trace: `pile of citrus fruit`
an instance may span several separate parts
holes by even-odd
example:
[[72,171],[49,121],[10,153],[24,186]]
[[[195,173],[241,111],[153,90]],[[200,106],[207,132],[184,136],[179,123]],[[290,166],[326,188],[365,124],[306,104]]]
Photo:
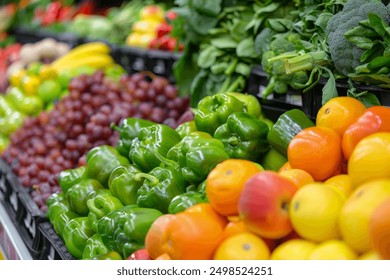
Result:
[[325,104],[318,113],[315,126],[303,129],[291,141],[288,146],[288,161],[278,172],[265,170],[251,161],[238,159],[229,159],[218,164],[208,175],[205,190],[209,202],[195,205],[180,213],[161,216],[152,226],[146,238],[146,248],[152,259],[231,259],[242,260],[247,259],[302,260],[306,259],[319,260],[390,259],[390,179],[390,108],[379,106],[367,108],[356,99],[349,97],[337,97]]

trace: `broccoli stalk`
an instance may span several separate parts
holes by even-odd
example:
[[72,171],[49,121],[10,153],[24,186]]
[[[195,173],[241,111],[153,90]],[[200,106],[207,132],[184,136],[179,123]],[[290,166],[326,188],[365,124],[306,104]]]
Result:
[[330,64],[330,61],[328,56],[325,51],[317,51],[315,52],[311,52],[305,53],[302,55],[298,55],[294,57],[286,59],[285,62],[285,70],[287,74],[288,74],[301,71],[310,71],[317,66],[325,66]]

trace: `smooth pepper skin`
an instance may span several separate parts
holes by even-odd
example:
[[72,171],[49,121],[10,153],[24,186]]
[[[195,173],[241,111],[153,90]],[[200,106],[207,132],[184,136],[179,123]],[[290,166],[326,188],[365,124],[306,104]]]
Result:
[[176,196],[172,199],[169,205],[168,209],[168,213],[171,214],[175,214],[181,212],[194,205],[200,203],[206,202],[204,195],[201,193],[193,191],[191,191]]
[[109,252],[92,257],[90,260],[123,260],[121,256],[118,252],[114,251],[109,251]]
[[66,194],[66,197],[69,204],[70,209],[75,212],[81,216],[87,216],[89,212],[89,209],[87,205],[87,201],[91,192],[95,192],[100,189],[103,189],[103,186],[97,180],[93,179],[85,179],[69,188]]
[[63,237],[64,228],[68,222],[74,218],[80,216],[74,212],[70,210],[68,203],[63,193],[54,193],[47,199],[46,203],[48,207],[46,214],[56,233],[61,237]]
[[83,252],[82,259],[91,259],[96,256],[108,253],[109,251],[107,247],[104,244],[99,233],[96,233],[90,237],[87,241]]
[[95,233],[91,227],[89,223],[89,219],[86,217],[76,217],[69,221],[66,225],[64,229],[63,236],[64,241],[66,246],[69,251],[75,258],[80,259],[83,257],[83,253],[88,239]]
[[[159,211],[155,209],[145,208],[139,208],[138,205],[127,205],[102,217],[98,223],[98,232],[101,236],[102,240],[109,250],[113,250],[117,252],[125,259],[135,251],[144,247],[144,239],[153,221],[163,214]],[[136,232],[133,238],[131,232]],[[126,223],[131,223],[131,225],[126,225]],[[139,224],[143,226],[136,226]],[[141,241],[143,242],[136,242]]]
[[142,186],[139,189],[137,193],[138,197],[137,199],[137,203],[140,207],[153,208],[158,210],[164,213],[168,213],[168,208],[169,204],[173,198],[177,195],[184,193],[186,190],[185,186],[185,182],[181,175],[180,171],[173,167],[157,167],[147,174],[145,173],[137,173],[135,176],[136,180],[144,179]]
[[111,191],[107,189],[101,189],[96,192],[91,192],[87,201],[87,205],[89,210],[88,217],[90,221],[91,226],[94,231],[97,231],[97,224],[100,219],[107,214],[113,211],[121,208],[124,206],[118,198],[112,195]]
[[243,103],[235,97],[231,95],[223,93],[219,93],[214,95],[204,97],[198,104],[197,109],[194,115],[194,119],[196,126],[199,131],[203,131],[213,135],[216,129],[221,125],[225,123],[230,114],[234,112],[244,112],[245,108]]
[[181,138],[179,134],[172,128],[166,125],[162,124],[156,124],[151,126],[145,127],[141,129],[138,137],[133,140],[131,148],[130,147],[129,157],[140,169],[143,172],[148,172],[157,167],[161,164],[160,160],[154,155],[158,152],[161,156],[165,157],[170,148],[179,142],[180,142]]
[[262,115],[261,109],[261,105],[257,98],[254,95],[241,93],[233,92],[226,93],[235,97],[242,102],[243,102],[244,106],[245,112],[252,116],[256,118],[258,118]]
[[181,124],[175,129],[178,133],[182,139],[186,136],[193,132],[196,132],[197,130],[197,128],[194,120],[190,121],[188,121]]
[[194,132],[182,139],[182,141],[175,146],[171,148],[167,155],[168,159],[178,162],[184,179],[189,184],[193,184],[197,185],[207,178],[208,173],[219,163],[229,158],[229,156],[226,152],[223,144],[219,139],[212,138],[210,134],[203,132]]
[[123,119],[119,126],[114,125],[111,127],[119,132],[119,136],[120,138],[116,146],[116,148],[122,156],[128,157],[131,145],[133,139],[138,137],[141,128],[153,125],[154,123],[150,121],[144,119],[134,118],[127,118]]
[[270,145],[278,152],[285,157],[287,157],[287,147],[290,142],[299,132],[305,128],[311,127],[315,125],[306,115],[304,112],[298,109],[292,109],[282,114],[275,123],[272,128],[269,132],[267,138]]
[[137,200],[137,193],[138,189],[142,186],[143,180],[135,180],[135,174],[142,172],[138,168],[133,165],[128,166],[120,166],[113,170],[110,176],[109,181],[109,188],[112,194],[116,197],[125,205],[136,204]]
[[269,129],[267,124],[260,120],[244,112],[235,112],[229,116],[226,123],[217,128],[214,134],[214,138],[221,140],[225,147],[225,150],[230,158],[244,159],[254,161],[258,161],[262,155],[264,155],[269,149],[269,145],[267,140],[267,136]]
[[73,169],[69,169],[61,171],[58,177],[58,181],[59,185],[60,186],[63,193],[66,194],[69,188],[78,183],[83,179],[86,178],[86,168],[85,166],[81,166]]
[[95,147],[88,152],[86,157],[87,173],[88,177],[98,180],[104,187],[108,187],[108,180],[111,172],[118,166],[125,166],[130,164],[128,159],[125,157],[120,155],[118,151],[113,147],[106,145],[103,145]]

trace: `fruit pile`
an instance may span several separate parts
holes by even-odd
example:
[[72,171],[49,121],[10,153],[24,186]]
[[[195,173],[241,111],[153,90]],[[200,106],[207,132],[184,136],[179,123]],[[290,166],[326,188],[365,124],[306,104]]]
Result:
[[18,175],[23,186],[34,189],[31,193],[33,200],[42,210],[46,212],[46,198],[59,189],[57,178],[60,171],[72,168],[83,163],[83,155],[93,147],[104,144],[115,145],[119,134],[111,129],[110,124],[118,124],[124,118],[131,116],[141,117],[158,122],[171,120],[170,125],[174,125],[188,107],[188,97],[178,97],[176,88],[168,83],[165,78],[157,77],[152,78],[140,73],[132,75],[123,75],[118,83],[106,77],[102,71],[97,71],[92,75],[83,74],[72,79],[69,85],[69,94],[58,101],[50,112],[41,112],[36,118],[28,118],[24,121],[23,126],[12,134],[10,145],[1,156],[13,167],[14,172]]
[[[390,130],[389,123],[390,109],[383,106],[367,107],[352,97],[336,97],[322,107],[314,123],[295,110],[286,112],[270,127],[259,118],[259,108],[247,95],[219,93],[202,99],[195,111],[193,120],[182,123],[174,130],[167,126],[129,117],[118,128],[121,137],[116,148],[101,145],[87,152],[86,165],[60,173],[60,185],[62,192],[54,194],[48,199],[48,215],[57,233],[61,236],[72,255],[79,259],[96,259],[107,258],[122,259],[216,259],[220,260],[269,259],[386,259],[390,257],[388,250],[390,187],[388,162],[390,162]],[[83,232],[77,238],[82,246],[76,246],[69,234],[76,226]],[[270,168],[265,169],[258,162],[266,162]],[[291,130],[283,129],[288,120]],[[98,206],[111,205],[103,211]],[[276,145],[278,137],[285,140]],[[105,164],[97,158],[107,158]]]

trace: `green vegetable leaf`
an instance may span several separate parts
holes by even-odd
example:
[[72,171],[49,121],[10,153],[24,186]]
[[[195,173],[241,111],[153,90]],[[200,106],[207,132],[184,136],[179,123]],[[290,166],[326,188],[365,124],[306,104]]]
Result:
[[384,37],[386,33],[386,27],[388,27],[388,26],[383,20],[381,17],[373,13],[369,13],[368,15],[368,19],[371,26],[381,37]]
[[370,61],[376,57],[382,55],[384,51],[384,46],[382,42],[380,41],[375,41],[373,44],[372,48],[370,48],[364,51],[360,58],[360,62],[362,62],[362,63]]
[[335,79],[332,72],[328,69],[324,67],[320,67],[324,70],[328,72],[329,76],[328,80],[327,81],[322,90],[322,105],[323,105],[328,101],[333,98],[338,96]]
[[324,33],[325,33],[327,24],[329,20],[333,15],[332,13],[324,12],[318,16],[318,17],[315,22],[315,26]]
[[350,36],[352,37],[348,37],[348,40],[359,48],[364,49],[368,49],[372,47],[373,45],[373,41],[370,39],[366,37],[358,36]]
[[207,16],[213,17],[214,16],[218,16],[218,15],[221,11],[221,5],[222,1],[220,0],[215,0],[211,1],[207,0],[192,0],[193,7],[194,7],[196,11]]
[[192,11],[191,15],[189,18],[189,24],[193,30],[194,29],[197,32],[202,35],[206,35],[210,29],[215,27],[216,26],[218,22],[218,18],[216,17],[211,17],[197,13],[196,11]]
[[279,18],[274,18],[276,19],[269,18],[267,22],[269,27],[277,32],[285,32],[292,29],[292,26],[293,24],[291,20]]
[[237,46],[236,51],[237,56],[240,57],[247,57],[256,58],[257,56],[255,49],[254,39],[250,37],[248,37],[240,42]]
[[261,57],[263,53],[269,50],[270,49],[271,35],[271,31],[269,28],[265,28],[256,36],[255,41],[255,52]]
[[217,57],[223,54],[224,52],[218,49],[211,45],[209,45],[209,46],[201,51],[198,57],[197,62],[198,66],[201,68],[208,68],[212,66],[216,61]]
[[358,94],[357,97],[357,99],[363,103],[367,108],[372,106],[376,106],[381,105],[379,100],[376,95],[372,93],[367,92],[362,95]]
[[368,63],[367,67],[369,70],[374,71],[377,69],[390,65],[390,57],[379,56],[377,57],[376,57]]
[[356,27],[347,31],[344,35],[347,39],[355,37],[366,37],[373,38],[378,37],[378,34],[374,29],[362,26],[363,25],[360,25]]
[[217,48],[222,49],[233,49],[237,47],[237,42],[230,36],[221,36],[215,38],[210,41],[211,45]]
[[235,69],[235,72],[242,75],[242,76],[249,77],[251,70],[251,66],[247,64],[243,63],[238,63]]

